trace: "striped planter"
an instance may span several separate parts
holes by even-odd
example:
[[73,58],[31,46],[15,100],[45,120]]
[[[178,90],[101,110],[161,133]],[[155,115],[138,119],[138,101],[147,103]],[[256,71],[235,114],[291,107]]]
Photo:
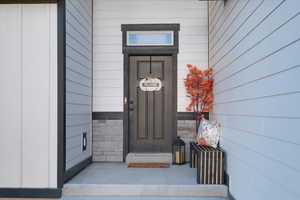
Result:
[[225,155],[224,151],[219,148],[208,147],[197,145],[197,144],[193,142],[191,143],[190,144],[190,167],[195,168],[197,168],[197,183],[200,184],[224,184],[224,179]]

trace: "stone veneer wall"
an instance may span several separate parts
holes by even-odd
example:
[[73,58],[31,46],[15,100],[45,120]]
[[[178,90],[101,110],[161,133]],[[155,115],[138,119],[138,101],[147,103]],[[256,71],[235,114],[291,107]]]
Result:
[[189,161],[189,151],[190,149],[189,144],[190,142],[195,140],[195,133],[196,135],[195,126],[195,120],[178,120],[177,123],[177,135],[179,136],[185,141],[186,145],[186,160]]
[[123,160],[123,120],[93,120],[93,161],[98,162],[96,161],[107,162],[122,162]]
[[[93,120],[93,161],[104,162],[123,162],[123,120]],[[195,120],[177,120],[177,133],[186,143],[186,156],[187,162],[189,159],[189,142],[194,141],[195,135]]]

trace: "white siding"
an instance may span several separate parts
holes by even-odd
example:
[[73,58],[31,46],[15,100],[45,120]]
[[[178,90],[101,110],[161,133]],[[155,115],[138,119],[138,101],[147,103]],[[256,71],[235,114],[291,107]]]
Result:
[[0,130],[1,134],[0,147],[0,187],[9,188],[9,187],[36,188],[53,188],[57,187],[57,77],[57,8],[56,4],[27,4],[23,5],[17,4],[0,4],[0,89],[1,93],[0,104]]
[[228,0],[224,6],[222,1],[210,2],[209,8],[210,26],[210,45],[209,49],[210,65],[214,67],[215,89],[215,106],[213,114],[213,118],[221,122],[223,127],[221,144],[227,153],[227,165],[230,178],[230,191],[236,199],[250,200],[254,199],[258,200],[269,199],[277,200],[286,199],[293,200],[300,199],[299,183],[300,175],[300,137],[299,133],[300,113],[299,103],[300,99],[300,62],[299,58],[300,44],[300,0]]
[[[87,158],[91,156],[92,140],[92,59],[92,0],[67,0],[66,3],[66,169],[69,169]],[[83,132],[87,132],[88,145],[86,151],[82,152],[82,136]]]
[[186,64],[195,64],[203,68],[207,68],[208,58],[208,52],[207,48],[208,44],[207,13],[207,2],[203,1],[193,0],[130,0],[126,1],[118,0],[94,0],[94,85],[93,90],[94,94],[93,107],[93,111],[123,111],[123,64],[122,43],[121,24],[154,23],[180,23],[179,42],[178,67],[178,111],[185,111],[188,101],[185,96],[185,90],[183,84],[183,80],[186,74]]

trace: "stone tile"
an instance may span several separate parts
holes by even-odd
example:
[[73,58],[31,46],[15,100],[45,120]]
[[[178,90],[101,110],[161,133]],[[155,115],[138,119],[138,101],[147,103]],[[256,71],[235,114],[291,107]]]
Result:
[[[115,155],[114,153],[118,151],[119,157],[123,156],[123,120],[93,120],[93,153],[98,152],[96,153],[102,152],[106,155]],[[189,148],[189,142],[195,139],[195,120],[178,120],[178,127],[177,125],[178,135],[187,143],[187,158],[189,158],[188,154]],[[109,156],[104,157],[100,157],[101,160],[94,158],[95,161],[107,161],[116,160],[116,158],[109,158]],[[110,152],[115,152],[113,153],[110,154]]]
[[189,144],[191,141],[195,141],[196,136],[195,125],[195,121],[193,120],[178,120],[177,123],[177,132],[178,136],[179,136],[185,141],[186,145],[186,160],[189,161]]
[[121,120],[94,120],[93,125],[93,150],[94,156],[93,160],[96,161],[122,161],[123,157],[123,121]]

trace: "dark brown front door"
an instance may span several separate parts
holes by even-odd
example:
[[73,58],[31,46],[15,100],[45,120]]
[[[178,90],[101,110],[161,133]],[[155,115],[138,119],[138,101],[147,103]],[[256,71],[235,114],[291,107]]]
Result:
[[[172,81],[173,77],[172,68],[172,56],[131,56],[129,60],[129,137],[129,152],[171,152],[171,144],[172,144],[174,119],[173,95],[173,89]],[[157,78],[161,80],[162,86],[159,91],[143,91],[140,87],[140,81],[145,78]]]

